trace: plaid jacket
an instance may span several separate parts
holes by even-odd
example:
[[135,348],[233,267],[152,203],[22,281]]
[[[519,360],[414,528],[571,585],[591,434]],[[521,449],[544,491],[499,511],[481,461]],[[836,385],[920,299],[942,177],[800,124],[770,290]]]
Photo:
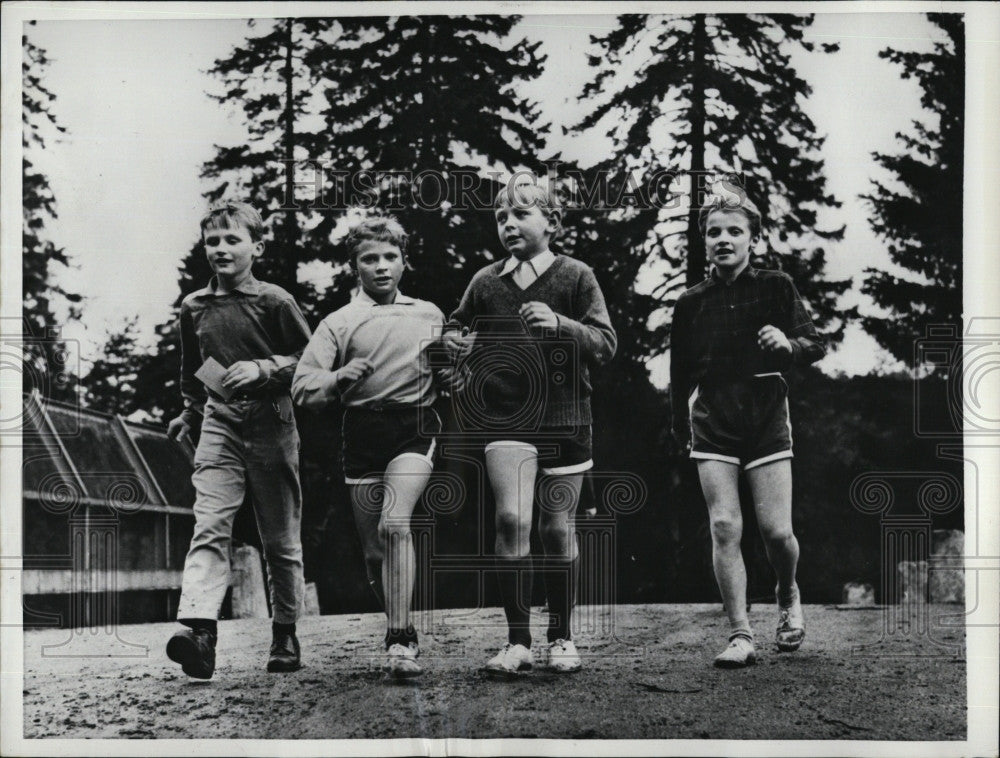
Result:
[[[748,266],[731,284],[724,283],[713,270],[711,276],[682,294],[676,303],[672,326],[670,372],[674,430],[686,431],[688,420],[688,400],[691,392],[699,384],[737,379],[763,374],[784,372],[794,365],[806,365],[819,359],[825,354],[825,347],[790,277],[783,272],[758,269]],[[758,345],[757,334],[764,325],[773,325],[785,334],[792,347],[791,353],[763,351]]]

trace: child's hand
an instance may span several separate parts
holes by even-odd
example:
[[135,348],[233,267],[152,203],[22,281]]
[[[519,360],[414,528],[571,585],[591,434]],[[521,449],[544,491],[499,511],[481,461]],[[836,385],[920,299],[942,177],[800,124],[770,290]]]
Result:
[[191,428],[181,415],[169,421],[167,433],[169,439],[176,441],[185,436],[190,441]]
[[261,375],[261,371],[259,365],[252,361],[238,361],[231,366],[221,380],[224,387],[235,390],[237,390],[247,387],[259,382]]
[[793,352],[791,345],[785,334],[779,329],[772,325],[765,325],[758,331],[758,344],[763,350],[770,351],[779,351],[789,353]]
[[366,358],[354,358],[336,372],[338,388],[344,388],[371,374],[374,369],[374,365]]
[[558,319],[556,314],[547,304],[536,301],[532,301],[523,305],[518,313],[527,323],[529,327],[554,330],[558,328]]
[[453,331],[449,331],[442,336],[441,341],[452,359],[457,359],[466,356],[471,350],[475,341],[476,333],[469,333],[463,330],[463,332]]
[[456,394],[462,392],[466,387],[470,372],[467,365],[454,368],[449,367],[441,369],[437,373],[438,381],[446,388],[448,392]]

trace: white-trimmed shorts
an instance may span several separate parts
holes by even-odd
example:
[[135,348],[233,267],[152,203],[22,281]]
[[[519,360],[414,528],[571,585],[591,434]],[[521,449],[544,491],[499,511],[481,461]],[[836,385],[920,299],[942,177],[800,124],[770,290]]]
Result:
[[590,425],[581,426],[545,427],[535,431],[523,432],[496,433],[496,438],[488,442],[485,447],[486,453],[501,447],[521,447],[533,450],[537,457],[540,473],[550,475],[565,475],[585,472],[593,467],[592,452],[592,429]]
[[719,460],[750,469],[776,461],[793,457],[791,429],[787,397],[787,385],[779,373],[707,383],[696,388],[689,400],[692,447],[690,458],[698,460]]
[[436,446],[436,438],[442,431],[442,421],[432,407],[409,406],[381,409],[350,407],[345,410],[343,422],[343,449],[342,453],[345,482],[350,485],[379,483],[389,463],[394,459],[405,456],[414,456],[424,459],[432,465]]

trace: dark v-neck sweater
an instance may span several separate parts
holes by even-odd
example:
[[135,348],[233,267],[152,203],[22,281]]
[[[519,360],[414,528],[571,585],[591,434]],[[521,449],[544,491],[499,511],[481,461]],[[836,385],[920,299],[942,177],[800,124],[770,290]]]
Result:
[[[468,327],[478,335],[467,363],[472,370],[470,383],[455,404],[464,424],[479,429],[522,431],[546,427],[586,425],[592,423],[590,368],[608,362],[615,353],[617,342],[604,299],[592,270],[583,262],[558,254],[552,264],[527,289],[521,290],[510,273],[500,276],[505,259],[477,271],[449,322],[449,327]],[[558,329],[529,329],[519,314],[521,306],[532,301],[546,303],[557,314]]]

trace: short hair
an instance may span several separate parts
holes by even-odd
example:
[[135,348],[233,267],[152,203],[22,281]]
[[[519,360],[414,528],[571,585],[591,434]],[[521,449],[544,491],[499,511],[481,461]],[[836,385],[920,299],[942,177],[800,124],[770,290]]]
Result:
[[363,219],[349,230],[344,242],[350,257],[350,263],[354,265],[358,248],[365,242],[373,241],[387,242],[399,248],[405,258],[409,236],[398,221],[394,217],[378,215]]
[[251,238],[255,242],[262,241],[264,234],[264,224],[258,211],[252,206],[246,203],[234,201],[228,201],[213,205],[201,220],[200,227],[203,235],[208,229],[226,229],[241,226],[246,228]]
[[555,215],[556,223],[556,236],[562,231],[563,204],[554,181],[547,178],[541,178],[523,172],[519,172],[514,174],[504,187],[499,190],[494,201],[494,210],[504,207],[529,207],[536,206],[540,208],[549,216]]
[[725,196],[715,194],[711,195],[699,211],[698,222],[701,233],[705,234],[708,216],[713,212],[718,211],[728,212],[737,211],[742,212],[747,219],[749,224],[751,237],[758,237],[761,231],[762,217],[758,208],[748,197],[745,192],[741,191],[737,193],[730,193]]

